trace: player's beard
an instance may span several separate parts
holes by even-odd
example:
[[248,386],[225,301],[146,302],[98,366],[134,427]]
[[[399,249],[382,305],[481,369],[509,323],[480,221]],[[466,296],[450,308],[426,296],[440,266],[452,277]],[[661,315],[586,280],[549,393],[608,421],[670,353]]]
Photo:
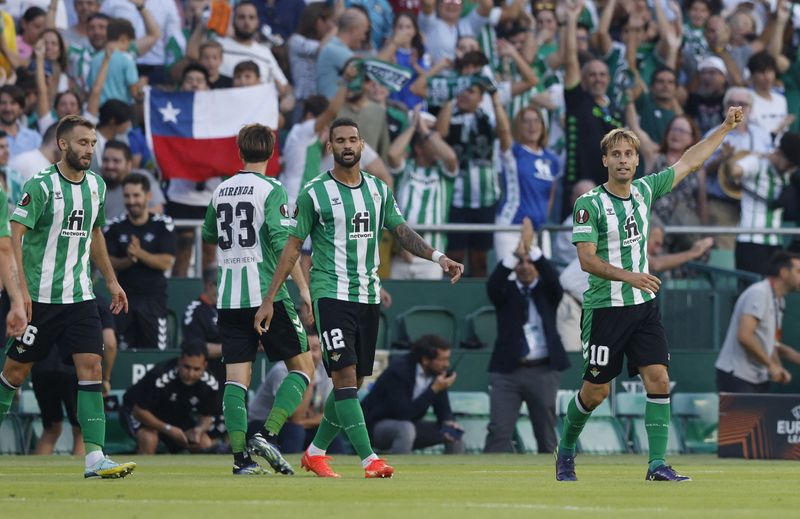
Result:
[[359,162],[361,157],[361,152],[353,149],[353,158],[350,160],[345,160],[343,157],[343,153],[334,153],[334,161],[342,167],[349,168],[353,166]]
[[88,168],[91,162],[91,160],[85,165],[82,163],[81,158],[78,153],[76,153],[70,148],[68,148],[64,157],[66,162],[73,170],[78,171],[82,171]]

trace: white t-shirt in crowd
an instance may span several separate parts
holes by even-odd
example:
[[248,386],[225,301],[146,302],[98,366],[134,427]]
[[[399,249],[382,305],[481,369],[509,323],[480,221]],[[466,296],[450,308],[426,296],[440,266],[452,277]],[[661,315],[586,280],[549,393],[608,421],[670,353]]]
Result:
[[49,167],[52,163],[38,148],[13,156],[9,162],[9,167],[20,172],[25,182],[41,171]]
[[777,129],[781,124],[788,113],[788,108],[787,101],[784,95],[774,90],[772,90],[770,99],[763,98],[752,90],[753,103],[749,119],[752,123],[762,128],[770,133],[777,133]]

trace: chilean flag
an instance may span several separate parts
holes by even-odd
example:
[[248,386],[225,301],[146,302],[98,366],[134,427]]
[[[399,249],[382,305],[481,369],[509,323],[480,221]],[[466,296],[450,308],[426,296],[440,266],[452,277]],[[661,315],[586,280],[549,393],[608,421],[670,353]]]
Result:
[[[216,176],[228,176],[239,170],[242,166],[236,143],[237,134],[245,124],[259,123],[275,129],[278,123],[278,96],[273,84],[263,84],[258,86],[191,92],[170,92],[149,88],[145,92],[145,122],[147,139],[163,178],[180,178],[201,182]],[[276,177],[280,169],[277,143],[266,173]]]

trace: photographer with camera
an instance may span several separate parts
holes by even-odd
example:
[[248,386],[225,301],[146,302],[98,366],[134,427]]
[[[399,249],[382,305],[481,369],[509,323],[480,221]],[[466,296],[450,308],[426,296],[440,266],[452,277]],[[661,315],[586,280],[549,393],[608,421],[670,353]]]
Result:
[[[408,454],[414,449],[420,449],[444,443],[446,454],[463,454],[464,446],[461,440],[463,429],[453,418],[449,401],[448,390],[456,380],[456,373],[450,369],[451,346],[447,341],[437,335],[424,335],[412,344],[410,353],[394,360],[375,382],[370,392],[362,402],[365,418],[375,449],[394,454]],[[436,416],[436,422],[423,419],[431,405]]]

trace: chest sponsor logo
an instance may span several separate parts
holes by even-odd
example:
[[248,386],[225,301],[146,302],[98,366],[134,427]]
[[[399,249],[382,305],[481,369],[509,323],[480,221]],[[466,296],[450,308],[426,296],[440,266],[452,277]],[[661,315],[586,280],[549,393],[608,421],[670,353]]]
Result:
[[579,224],[583,224],[589,221],[589,216],[588,212],[584,209],[579,209],[576,214],[575,217],[575,222]]
[[68,218],[67,219],[67,228],[61,230],[61,236],[69,238],[87,238],[88,234],[87,230],[83,230],[83,226],[85,214],[83,209],[73,209]]
[[624,227],[626,237],[623,241],[623,246],[631,246],[641,240],[641,236],[639,228],[634,216],[630,215],[626,220]]
[[369,239],[373,238],[373,233],[370,229],[370,214],[366,211],[361,211],[355,213],[351,220],[352,227],[353,231],[349,233],[349,239],[353,240],[364,239]]

